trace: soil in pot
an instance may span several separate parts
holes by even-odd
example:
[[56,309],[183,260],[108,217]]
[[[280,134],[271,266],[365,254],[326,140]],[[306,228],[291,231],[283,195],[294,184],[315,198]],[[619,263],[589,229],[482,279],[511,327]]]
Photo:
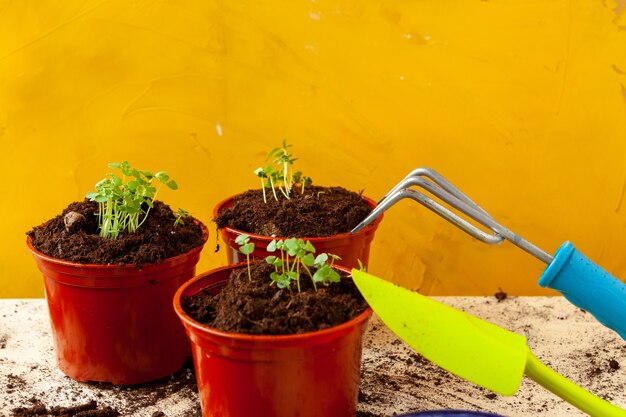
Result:
[[292,191],[291,198],[287,199],[277,190],[278,201],[274,198],[271,189],[266,189],[266,197],[267,203],[264,202],[262,190],[250,190],[236,197],[232,206],[221,211],[215,220],[219,228],[228,227],[250,233],[267,236],[293,237],[297,236],[316,237],[326,237],[348,232],[367,216],[373,209],[362,199],[360,194],[338,187],[307,186],[303,193],[296,189]]
[[36,227],[27,233],[31,237],[33,246],[42,253],[55,258],[83,264],[107,264],[124,265],[128,264],[141,265],[160,263],[164,260],[184,253],[204,243],[203,233],[198,221],[190,217],[186,217],[182,224],[174,225],[176,218],[169,206],[156,200],[144,224],[134,233],[123,232],[117,239],[105,239],[98,235],[96,213],[98,209],[98,203],[86,201],[72,203],[59,215],[42,225]]
[[300,278],[301,289],[299,293],[293,284],[292,290],[278,288],[270,283],[269,275],[275,268],[264,262],[251,263],[251,281],[245,268],[234,269],[226,286],[218,295],[214,296],[205,290],[183,298],[183,308],[187,314],[196,320],[210,327],[229,332],[260,335],[282,335],[303,333],[320,330],[341,324],[357,316],[367,308],[367,304],[351,280],[347,276],[342,276],[341,282],[328,285],[319,284],[316,292],[308,275],[302,274]]

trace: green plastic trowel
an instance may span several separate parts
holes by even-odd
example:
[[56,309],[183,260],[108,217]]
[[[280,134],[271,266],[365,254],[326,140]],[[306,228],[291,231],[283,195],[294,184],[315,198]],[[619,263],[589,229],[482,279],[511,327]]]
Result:
[[583,389],[543,364],[535,357],[526,344],[526,338],[419,294],[359,270],[352,269],[352,278],[365,299],[388,328],[424,357],[444,369],[462,378],[502,395],[513,395],[518,389],[524,373],[547,389],[591,416],[604,417],[626,417],[626,411],[615,406]]

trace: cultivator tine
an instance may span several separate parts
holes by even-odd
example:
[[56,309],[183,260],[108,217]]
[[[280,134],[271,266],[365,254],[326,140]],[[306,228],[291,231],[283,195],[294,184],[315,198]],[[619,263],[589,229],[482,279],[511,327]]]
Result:
[[[436,213],[478,240],[492,245],[501,243],[505,238],[517,246],[548,264],[552,261],[552,257],[544,251],[502,226],[483,209],[437,172],[429,168],[422,167],[414,170],[388,192],[380,201],[377,207],[359,224],[351,231],[354,233],[366,226],[397,202],[405,198],[409,198],[418,202]],[[414,190],[410,187],[420,187],[426,191],[481,225],[491,230],[491,233],[486,232],[463,218],[453,211],[419,191]]]
[[474,202],[456,187],[433,169],[425,167],[420,167],[412,171],[399,183],[378,202],[381,204],[387,196],[398,191],[403,188],[406,188],[405,181],[415,178],[419,178],[424,177],[429,179],[451,195],[480,211],[489,217],[488,213]]

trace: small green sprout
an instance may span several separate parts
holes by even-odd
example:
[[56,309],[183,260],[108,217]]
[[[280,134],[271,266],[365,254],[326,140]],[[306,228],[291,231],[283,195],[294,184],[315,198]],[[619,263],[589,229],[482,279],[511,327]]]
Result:
[[304,193],[305,186],[311,185],[312,184],[312,180],[309,176],[304,176],[301,171],[297,171],[297,172],[293,174],[292,178],[294,184],[300,184],[301,186],[301,194]]
[[[322,253],[315,257],[315,249],[311,242],[296,238],[292,238],[287,240],[272,240],[267,247],[267,252],[272,252],[279,251],[280,256],[276,256],[272,255],[265,258],[267,263],[274,266],[274,271],[271,275],[272,282],[277,284],[278,288],[290,288],[292,281],[296,282],[298,292],[301,292],[300,279],[300,274],[302,270],[311,278],[315,290],[317,290],[317,283],[321,283],[327,285],[332,282],[339,282],[340,278],[338,273],[332,268],[334,261],[342,258],[337,255]],[[313,268],[316,272],[311,272]],[[330,263],[326,262],[330,259]]]
[[[257,176],[261,178],[261,182],[263,194],[264,203],[267,203],[266,193],[265,189],[270,185],[275,198],[278,202],[278,197],[277,197],[275,189],[273,185],[273,180],[274,174],[272,165],[268,165],[264,168],[260,168],[262,167],[257,168],[254,172]],[[263,179],[267,179],[267,183],[265,180]]]
[[[298,238],[292,238],[285,240],[279,240],[273,239],[266,247],[267,252],[273,253],[278,252],[278,254],[265,257],[265,262],[274,267],[274,271],[270,274],[271,283],[282,289],[287,288],[291,291],[291,283],[296,282],[297,291],[301,292],[300,274],[303,270],[311,279],[315,290],[317,290],[317,284],[321,283],[326,286],[333,282],[340,282],[340,277],[337,271],[333,269],[334,262],[341,259],[338,255],[322,253],[315,256],[315,247],[308,241]],[[240,246],[239,251],[247,256],[248,277],[251,281],[250,260],[250,254],[256,249],[248,234],[241,234],[234,241]]]
[[261,183],[264,202],[267,203],[266,188],[271,188],[275,200],[278,201],[278,195],[275,189],[278,189],[285,198],[290,199],[291,193],[294,186],[298,184],[301,186],[301,193],[304,193],[305,186],[312,184],[312,178],[302,175],[301,171],[291,174],[290,168],[297,159],[286,150],[293,145],[287,145],[287,141],[283,138],[282,147],[272,149],[267,156],[265,160],[271,162],[264,167],[260,167],[255,170],[254,174],[261,179]]
[[250,258],[250,254],[255,250],[255,244],[252,242],[250,242],[250,237],[246,234],[241,234],[236,238],[235,242],[240,246],[239,250],[242,254],[246,255],[248,276],[249,281],[251,281]]
[[266,158],[267,162],[270,158],[274,158],[272,162],[282,168],[282,174],[283,188],[279,187],[287,199],[290,193],[292,184],[291,183],[292,178],[289,174],[289,166],[294,164],[292,163],[296,161],[292,154],[287,153],[287,148],[293,146],[287,144],[285,139],[283,139],[281,148],[275,148],[270,152]]
[[357,260],[359,267],[359,271],[366,272],[367,272],[366,266],[362,263],[360,259],[357,259]]
[[175,227],[179,225],[184,225],[184,223],[183,219],[189,216],[189,212],[181,208],[178,208],[177,212],[174,214],[176,218],[174,225]]
[[[134,233],[145,221],[157,195],[160,188],[164,185],[173,190],[178,188],[176,182],[170,179],[167,173],[163,171],[154,174],[149,171],[132,168],[128,162],[124,161],[120,163],[109,163],[108,167],[121,170],[122,177],[112,173],[108,174],[106,178],[98,182],[95,187],[96,191],[87,194],[87,199],[99,203],[99,209],[97,213],[100,236],[111,239],[116,239],[122,231],[126,230],[130,233]],[[155,179],[160,183],[158,188],[153,185]]]
[[[314,265],[317,269],[315,273],[312,278],[314,283],[321,283],[326,286],[333,282],[340,282],[340,276],[332,267],[335,260],[340,260],[341,258],[337,255],[322,253],[315,258]],[[331,261],[329,265],[327,262],[330,257]]]

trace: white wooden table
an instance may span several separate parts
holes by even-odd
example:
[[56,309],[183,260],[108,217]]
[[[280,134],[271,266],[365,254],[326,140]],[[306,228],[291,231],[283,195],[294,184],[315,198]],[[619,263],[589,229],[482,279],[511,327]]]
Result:
[[[108,405],[116,409],[124,416],[144,416],[191,417],[200,415],[194,375],[190,365],[171,378],[137,387],[115,387],[108,384],[78,383],[66,377],[56,368],[45,301],[41,299],[23,300],[6,300],[0,300],[0,416],[11,416],[13,408],[32,405],[28,400],[35,397],[48,407],[78,405],[93,399],[101,406]],[[358,417],[390,416],[407,412],[437,409],[461,409],[486,411],[512,417],[543,415],[552,417],[585,415],[525,377],[517,394],[511,397],[501,397],[451,375],[420,357],[388,331],[375,316],[370,322],[364,345],[361,386],[359,397]],[[526,336],[530,347],[542,361],[580,385],[621,407],[626,408],[626,342],[610,330],[604,328],[588,314],[572,306],[560,297],[525,297],[509,298],[501,302],[492,297],[440,297],[443,302]]]

